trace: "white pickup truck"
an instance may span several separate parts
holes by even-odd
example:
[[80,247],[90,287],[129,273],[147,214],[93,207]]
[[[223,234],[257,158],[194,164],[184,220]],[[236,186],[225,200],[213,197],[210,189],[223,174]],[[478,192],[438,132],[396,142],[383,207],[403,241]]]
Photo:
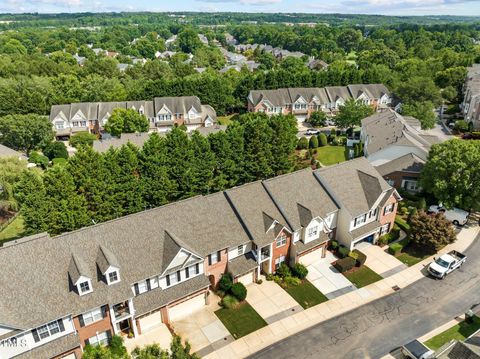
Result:
[[442,255],[438,258],[434,258],[434,262],[430,263],[428,267],[428,272],[433,276],[437,278],[441,279],[445,278],[445,276],[461,266],[466,260],[466,255],[454,250],[453,250],[448,253]]
[[450,221],[455,225],[464,225],[467,223],[469,212],[463,210],[458,208],[453,207],[452,209],[447,209],[441,204],[437,205],[433,205],[428,208],[428,213],[443,213],[446,219]]

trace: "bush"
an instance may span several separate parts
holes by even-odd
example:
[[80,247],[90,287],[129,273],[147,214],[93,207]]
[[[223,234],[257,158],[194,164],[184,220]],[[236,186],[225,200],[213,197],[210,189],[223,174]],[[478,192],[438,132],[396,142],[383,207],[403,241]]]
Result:
[[33,163],[42,167],[45,168],[48,166],[49,161],[48,157],[45,156],[37,152],[32,152],[29,157],[29,162],[32,163]]
[[333,141],[336,137],[334,133],[331,133],[328,137],[328,143],[332,143]]
[[281,277],[281,278],[285,278],[286,277],[291,276],[291,271],[289,267],[284,263],[281,263],[281,264],[277,270],[276,271],[277,275]]
[[231,286],[231,293],[240,301],[242,301],[246,299],[247,294],[247,290],[243,283],[239,282],[235,283]]
[[263,283],[263,280],[261,279],[259,279],[255,282],[260,285],[261,284]]
[[334,251],[338,248],[339,245],[337,240],[331,240],[330,243],[330,249]]
[[301,284],[301,279],[292,276],[288,276],[284,278],[284,285],[289,286],[299,286],[297,285]]
[[350,252],[348,248],[344,246],[339,246],[338,250],[338,254],[340,258],[344,258],[348,256],[349,252]]
[[[408,233],[410,230],[410,225],[403,219],[399,217],[396,217],[395,222],[396,225],[405,232]],[[406,209],[407,211],[409,210],[407,209]]]
[[239,302],[237,298],[231,295],[225,295],[227,296],[223,297],[220,303],[222,307],[229,309],[234,308],[239,304]]
[[298,142],[297,145],[297,149],[307,149],[309,144],[309,142],[307,138],[305,137],[301,137]]
[[55,165],[53,166],[58,165],[62,166],[67,164],[67,160],[64,158],[55,158],[52,160],[52,164]]
[[292,269],[292,275],[298,278],[301,279],[307,278],[306,277],[308,273],[308,269],[303,264],[299,263],[296,263]]
[[425,210],[427,208],[426,201],[424,197],[421,197],[418,201],[416,205],[416,208],[420,210]]
[[325,126],[326,122],[326,116],[325,112],[321,111],[314,111],[316,112],[312,112],[308,120],[307,121],[313,126],[317,127],[321,127]]
[[396,255],[400,253],[403,249],[403,245],[399,242],[398,242],[390,245],[388,249],[389,253],[395,256]]
[[313,149],[313,148],[317,148],[319,144],[318,145],[318,141],[317,136],[311,136],[309,142],[309,147]]
[[352,257],[348,257],[347,255],[347,257],[337,260],[335,264],[335,268],[341,273],[343,273],[351,269],[355,266],[356,262]]
[[79,132],[72,136],[70,138],[69,142],[72,147],[78,148],[81,146],[93,146],[93,142],[97,139],[96,135],[90,133],[85,131],[86,132]]
[[318,136],[318,140],[320,148],[321,147],[325,146],[329,143],[328,142],[326,135],[324,133],[320,133]]
[[266,273],[266,279],[267,281],[271,281],[275,278],[274,277],[272,273],[268,273],[267,275]]
[[467,132],[469,128],[467,122],[463,120],[460,120],[455,122],[455,129],[460,132]]
[[230,290],[233,284],[233,278],[231,274],[230,273],[227,273],[223,274],[219,282],[219,289],[226,293]]
[[358,267],[360,267],[365,264],[365,262],[367,258],[367,256],[362,252],[357,249],[354,249],[352,252],[353,255],[355,255],[356,263]]
[[47,156],[51,161],[55,158],[63,158],[67,159],[68,157],[68,153],[66,147],[63,142],[59,142],[57,141],[55,142],[50,143],[44,148],[43,152],[45,156]]

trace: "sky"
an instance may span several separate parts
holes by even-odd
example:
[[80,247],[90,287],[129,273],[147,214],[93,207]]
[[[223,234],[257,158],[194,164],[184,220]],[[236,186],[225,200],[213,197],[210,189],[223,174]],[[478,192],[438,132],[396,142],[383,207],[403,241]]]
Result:
[[314,13],[346,13],[396,15],[465,15],[480,16],[480,0],[341,0],[337,1],[329,0],[178,0],[174,1],[168,0],[37,0],[0,0],[0,12],[18,13],[25,12],[53,13],[64,12],[87,12],[149,11],[156,12],[181,11],[202,11],[211,12],[222,11],[245,12],[291,12]]

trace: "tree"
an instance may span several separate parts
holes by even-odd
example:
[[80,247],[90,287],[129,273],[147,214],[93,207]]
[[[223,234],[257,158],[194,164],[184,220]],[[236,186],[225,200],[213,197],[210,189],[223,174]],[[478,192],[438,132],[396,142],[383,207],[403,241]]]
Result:
[[428,102],[433,103],[434,106],[437,106],[441,104],[441,96],[440,91],[431,78],[417,76],[410,78],[406,81],[402,82],[398,87],[397,91],[398,95],[404,104],[414,104],[418,102]]
[[442,98],[446,100],[448,102],[454,102],[458,95],[458,93],[454,86],[446,86],[442,91]]
[[71,136],[69,141],[70,145],[76,148],[78,148],[82,146],[93,146],[93,142],[97,139],[97,136],[88,132],[84,131],[83,132],[79,132]]
[[[108,346],[100,345],[86,345],[83,352],[82,359],[128,359],[130,358],[124,345],[122,337],[116,335],[112,336],[112,337]],[[146,356],[142,358],[155,359],[158,357],[152,357]],[[163,358],[162,356],[158,358]]]
[[427,192],[432,194],[448,208],[455,206],[465,209],[480,210],[480,175],[480,141],[473,140],[469,141],[455,139],[440,144],[436,144],[431,147],[428,158],[421,175],[421,185]]
[[276,175],[278,175],[290,172],[294,166],[293,153],[297,143],[297,122],[293,115],[285,116],[280,115],[278,116],[272,116],[268,118],[268,124],[273,132],[273,136],[271,140],[271,145],[272,151],[275,155],[275,160],[272,164],[272,169]]
[[62,158],[67,159],[68,157],[68,153],[66,147],[63,142],[56,141],[48,144],[45,147],[43,151],[44,155],[45,155],[50,159],[48,160],[52,160],[55,158]]
[[347,53],[353,50],[357,49],[360,44],[363,37],[361,31],[350,28],[346,28],[348,29],[343,30],[338,37],[337,42],[338,43],[340,47],[344,48]]
[[177,335],[174,335],[170,346],[170,352],[164,350],[157,344],[146,345],[145,347],[141,348],[138,347],[133,350],[132,353],[133,358],[138,359],[201,359],[196,353],[190,353],[191,347],[187,341],[184,346],[182,343],[181,337]]
[[324,127],[326,123],[326,116],[325,112],[321,111],[314,111],[316,112],[312,112],[308,120],[308,121],[312,126],[317,127]]
[[44,147],[53,140],[54,134],[52,126],[47,117],[32,114],[30,115],[10,115],[0,118],[0,143],[8,147],[25,152],[28,154],[35,149]]
[[413,244],[422,249],[430,253],[434,253],[448,244],[452,243],[456,240],[456,236],[454,230],[449,221],[445,219],[444,215],[440,213],[433,215],[429,215],[422,211],[413,214],[410,220],[410,226],[411,230],[410,234]]
[[19,180],[23,171],[26,170],[26,165],[25,161],[20,160],[17,158],[14,157],[10,158],[0,158],[0,216],[6,214],[1,212],[18,211],[18,205],[16,200],[14,196],[14,192],[13,190],[14,186]]
[[317,136],[314,135],[310,137],[309,144],[309,148],[313,149],[317,148],[319,144],[318,145],[318,140]]
[[197,33],[192,28],[186,28],[178,34],[177,43],[182,52],[187,53],[195,53],[195,51],[203,46],[203,45],[199,38]]
[[335,116],[334,121],[337,127],[344,128],[349,128],[360,125],[362,119],[368,117],[374,113],[374,109],[369,105],[350,99],[345,102],[345,104],[340,106],[339,113]]
[[147,132],[149,128],[149,122],[147,118],[133,109],[114,109],[112,113],[104,127],[105,127],[105,131],[115,136],[119,136],[123,133]]
[[404,104],[402,107],[402,114],[414,117],[420,121],[422,129],[429,129],[433,128],[436,122],[436,116],[434,112],[434,108],[432,103],[427,101],[428,102],[418,102],[411,104]]
[[304,136],[298,140],[297,147],[297,149],[307,149],[309,145],[309,143],[308,139]]

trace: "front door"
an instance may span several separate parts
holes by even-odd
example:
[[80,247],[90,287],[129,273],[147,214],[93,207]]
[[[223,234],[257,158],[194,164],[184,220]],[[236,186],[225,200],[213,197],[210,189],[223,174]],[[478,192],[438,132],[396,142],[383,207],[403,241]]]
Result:
[[119,329],[122,333],[127,334],[130,332],[130,322],[129,318],[118,323],[118,325]]

